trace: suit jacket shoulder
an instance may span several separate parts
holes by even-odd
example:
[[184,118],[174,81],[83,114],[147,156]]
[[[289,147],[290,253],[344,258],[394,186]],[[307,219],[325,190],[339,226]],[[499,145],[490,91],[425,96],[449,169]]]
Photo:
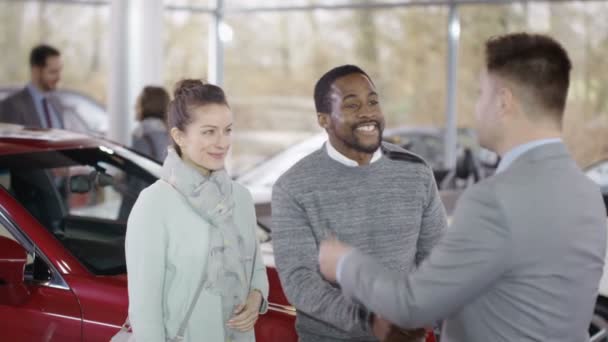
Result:
[[27,126],[32,126],[39,127],[40,123],[32,97],[27,88],[23,88],[23,89],[11,95],[5,99],[0,107],[0,121],[5,122],[19,124]]

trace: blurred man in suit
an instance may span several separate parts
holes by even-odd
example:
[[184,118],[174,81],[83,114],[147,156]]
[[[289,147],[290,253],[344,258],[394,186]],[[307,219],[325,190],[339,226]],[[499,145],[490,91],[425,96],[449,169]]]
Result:
[[31,78],[29,83],[21,90],[13,94],[0,103],[0,122],[5,122],[19,124],[30,127],[41,128],[64,128],[64,120],[62,112],[62,106],[58,99],[52,95],[55,89],[56,90],[61,77],[63,65],[59,51],[53,47],[46,45],[39,45],[32,49],[29,60]]
[[319,255],[321,271],[328,280],[337,281],[346,295],[354,298],[379,315],[404,328],[416,328],[444,319],[441,342],[514,341],[586,341],[604,263],[606,244],[606,218],[601,195],[597,186],[583,174],[570,155],[561,139],[562,123],[569,84],[571,61],[561,45],[548,36],[520,33],[490,39],[485,46],[486,57],[480,80],[481,87],[476,109],[476,122],[481,145],[499,154],[502,158],[496,174],[469,188],[459,201],[452,222],[445,235],[416,272],[405,274],[387,270],[380,262],[335,240],[322,242]]

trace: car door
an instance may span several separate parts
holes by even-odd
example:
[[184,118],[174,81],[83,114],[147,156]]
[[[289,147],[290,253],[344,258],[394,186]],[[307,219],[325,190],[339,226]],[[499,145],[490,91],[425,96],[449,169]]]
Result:
[[5,201],[9,200],[8,195],[4,189],[0,189],[0,235],[13,239],[25,249],[28,255],[28,263],[25,269],[24,282],[29,293],[21,303],[11,303],[5,298],[0,298],[0,333],[2,341],[28,342],[45,341],[55,341],[59,342],[82,341],[82,322],[80,306],[76,297],[59,273],[50,263],[46,256],[42,255],[36,245],[36,241],[30,240],[14,222],[12,218],[13,213],[6,211],[7,206]]

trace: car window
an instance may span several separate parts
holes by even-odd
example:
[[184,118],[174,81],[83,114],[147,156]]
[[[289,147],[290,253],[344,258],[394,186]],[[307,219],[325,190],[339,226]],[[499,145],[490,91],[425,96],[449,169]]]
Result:
[[[13,235],[8,229],[4,223],[3,220],[0,220],[0,236],[8,238],[20,244],[21,244]],[[34,260],[34,254],[28,252],[27,254],[27,258],[26,267],[28,267],[33,264]]]
[[410,138],[410,144],[408,150],[420,156],[434,169],[444,167],[443,158],[444,154],[443,147],[443,141],[441,137],[432,135],[417,134],[413,134]]
[[124,256],[124,241],[126,230],[126,221],[139,192],[157,179],[154,175],[117,151],[97,148],[38,152],[0,157],[0,180],[7,191],[70,251],[77,258],[94,274],[107,275],[126,273]]
[[0,221],[0,236],[8,238],[12,240],[17,241],[15,237],[10,232],[6,227],[2,221]]
[[[70,216],[75,216],[95,218],[110,220],[126,220],[131,207],[140,191],[150,184],[135,176],[130,176],[128,182],[133,183],[137,182],[140,183],[140,187],[128,187],[125,172],[105,162],[99,162],[95,167],[91,166],[77,166],[64,169],[66,174],[61,181],[66,182],[71,182],[71,184],[62,184],[61,186],[66,188],[63,195],[65,199],[66,209]],[[88,182],[93,185],[92,188],[78,189],[79,182]],[[100,167],[105,171],[99,172],[97,168]],[[126,203],[130,203],[130,207],[124,207]]]

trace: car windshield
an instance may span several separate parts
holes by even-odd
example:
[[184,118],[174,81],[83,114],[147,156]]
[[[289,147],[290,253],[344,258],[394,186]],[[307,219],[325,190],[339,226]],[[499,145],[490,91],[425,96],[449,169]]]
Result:
[[326,133],[321,133],[305,140],[283,151],[263,162],[248,172],[244,173],[238,180],[241,184],[248,186],[258,185],[262,186],[271,187],[278,178],[298,161],[309,154],[322,147],[327,138]]
[[79,261],[93,273],[99,275],[113,275],[126,273],[124,246],[127,219],[130,211],[141,190],[155,181],[160,173],[161,166],[123,148],[110,148],[101,146],[97,148],[83,148],[36,152],[0,156],[0,185],[7,191],[71,252]]

